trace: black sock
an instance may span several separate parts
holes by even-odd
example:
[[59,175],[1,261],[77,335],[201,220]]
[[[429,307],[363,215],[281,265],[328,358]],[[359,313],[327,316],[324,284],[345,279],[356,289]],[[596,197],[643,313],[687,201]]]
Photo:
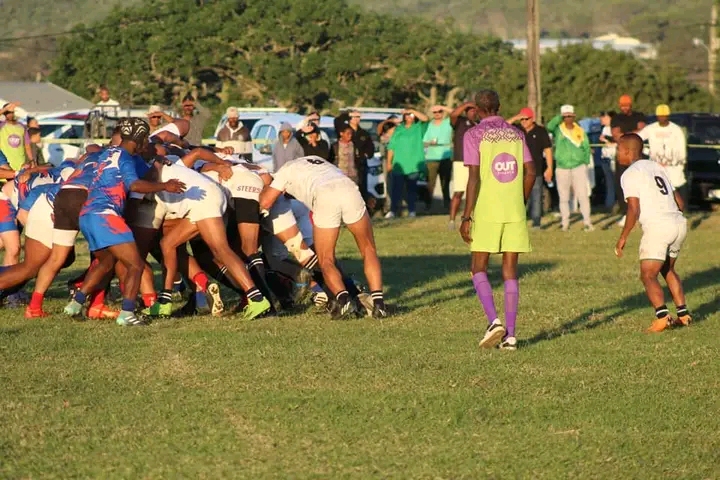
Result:
[[353,297],[357,297],[359,295],[360,291],[357,287],[352,279],[348,276],[343,275],[343,281],[346,288],[349,293],[349,295]]
[[246,294],[247,298],[252,301],[257,302],[262,301],[264,297],[263,296],[263,295],[257,287],[253,287],[247,291]]
[[318,265],[318,260],[317,255],[313,255],[306,263],[304,267],[311,271],[316,269]]
[[167,304],[172,302],[172,296],[173,290],[169,290],[165,289],[158,294],[157,298],[157,302],[160,304]]
[[383,292],[380,290],[376,291],[372,291],[370,295],[374,305],[380,308],[384,308],[384,303]]
[[249,256],[247,262],[248,270],[255,284],[265,298],[267,298],[272,301],[272,292],[267,282],[265,264],[261,255],[258,253]]
[[350,298],[350,296],[347,290],[343,290],[336,295],[336,299],[337,301],[340,305],[344,305],[349,302]]
[[678,317],[683,316],[685,316],[689,314],[689,312],[686,305],[680,305],[676,307]]
[[666,317],[669,313],[667,306],[663,304],[662,306],[658,307],[655,308],[655,312],[656,316],[658,319]]

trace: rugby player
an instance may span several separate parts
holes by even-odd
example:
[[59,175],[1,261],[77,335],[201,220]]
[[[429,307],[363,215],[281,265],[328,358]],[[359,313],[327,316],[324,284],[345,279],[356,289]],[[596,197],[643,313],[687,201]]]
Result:
[[357,313],[357,308],[344,284],[342,275],[336,265],[335,251],[341,224],[344,223],[355,239],[364,263],[364,272],[370,288],[373,302],[373,318],[383,318],[387,316],[382,289],[382,272],[376,249],[371,222],[365,203],[357,185],[332,164],[316,156],[306,156],[288,162],[273,174],[273,182],[264,189],[260,197],[260,208],[268,211],[283,193],[291,195],[311,210],[313,215],[313,231],[314,247],[325,282],[334,297],[335,303],[332,309],[332,315],[334,319],[346,318]]
[[126,271],[123,295],[122,308],[117,318],[117,324],[125,326],[145,325],[146,320],[135,316],[136,300],[145,263],[140,256],[132,233],[122,216],[128,191],[143,193],[154,193],[162,191],[178,193],[185,191],[184,184],[176,179],[168,179],[163,183],[155,183],[138,179],[147,172],[137,172],[138,163],[133,156],[146,147],[149,131],[148,123],[138,118],[123,118],[118,123],[121,142],[118,147],[111,147],[101,153],[97,160],[97,168],[87,192],[87,200],[80,214],[79,225],[91,251],[98,261],[88,272],[82,285],[64,311],[70,316],[78,316],[87,298],[114,267],[117,260],[122,263]]
[[[640,277],[649,300],[655,311],[655,319],[647,330],[648,333],[661,332],[671,326],[688,326],[692,320],[687,307],[681,280],[675,269],[676,261],[686,237],[687,229],[687,221],[682,212],[684,206],[681,194],[674,189],[664,168],[654,161],[642,158],[643,141],[639,135],[631,133],[618,138],[617,157],[619,162],[624,165],[630,165],[621,177],[621,187],[628,206],[625,224],[615,247],[616,256],[621,257],[628,237],[638,220],[643,233],[640,243],[639,253],[640,265]],[[677,321],[672,318],[666,305],[662,287],[658,280],[658,273],[664,277],[676,307]]]
[[[499,115],[500,101],[497,92],[484,90],[476,94],[475,101],[480,122],[468,130],[464,137],[464,163],[468,168],[467,198],[460,230],[463,240],[470,245],[472,279],[475,290],[486,314],[489,325],[480,343],[481,348],[493,348],[499,345],[501,349],[513,350],[517,348],[515,329],[519,299],[517,268],[519,254],[531,251],[526,219],[525,205],[535,182],[535,168],[522,132],[508,123]],[[494,303],[492,288],[487,275],[487,270],[490,254],[502,253],[502,275],[504,282],[506,326],[499,320]]]

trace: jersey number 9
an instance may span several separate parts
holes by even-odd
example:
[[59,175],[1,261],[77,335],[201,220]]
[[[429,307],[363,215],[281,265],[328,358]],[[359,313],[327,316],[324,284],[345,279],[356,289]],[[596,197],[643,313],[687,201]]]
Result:
[[662,195],[668,195],[669,191],[668,187],[665,181],[662,177],[658,176],[655,176],[654,178],[657,185]]

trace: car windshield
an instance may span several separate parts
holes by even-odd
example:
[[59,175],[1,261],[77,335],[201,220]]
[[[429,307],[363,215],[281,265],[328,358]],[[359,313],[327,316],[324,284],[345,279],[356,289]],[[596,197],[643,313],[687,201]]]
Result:
[[45,137],[52,134],[53,133],[60,128],[60,125],[54,124],[55,125],[51,124],[52,125],[40,125],[40,133],[41,137]]
[[695,119],[692,131],[690,135],[693,141],[708,144],[720,144],[720,118],[708,118],[706,119]]

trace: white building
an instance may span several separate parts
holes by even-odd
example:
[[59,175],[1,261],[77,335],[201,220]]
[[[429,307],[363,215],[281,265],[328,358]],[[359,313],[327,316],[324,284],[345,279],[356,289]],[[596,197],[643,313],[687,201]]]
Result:
[[[601,50],[608,48],[618,51],[630,53],[641,59],[648,60],[656,59],[657,55],[657,50],[655,46],[648,43],[644,43],[637,39],[630,37],[623,37],[616,34],[609,34],[590,39],[580,38],[555,39],[543,38],[539,40],[540,53],[542,54],[548,51],[557,49],[566,46],[582,44],[590,44],[593,48]],[[507,41],[512,44],[514,49],[523,51],[527,50],[527,39],[512,39]]]

